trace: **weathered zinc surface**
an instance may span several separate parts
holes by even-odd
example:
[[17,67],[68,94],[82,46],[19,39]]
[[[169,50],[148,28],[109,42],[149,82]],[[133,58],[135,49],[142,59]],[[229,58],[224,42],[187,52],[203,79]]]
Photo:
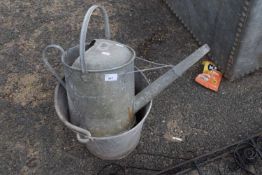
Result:
[[[75,46],[79,43],[79,34],[83,16],[92,3],[100,3],[106,7],[110,16],[113,40],[132,46],[139,55],[151,60],[167,64],[176,64],[192,52],[198,47],[190,35],[162,1],[152,0],[143,1],[139,0],[122,1],[118,0],[92,0],[65,0],[61,1],[37,0],[16,1],[2,0],[0,4],[0,104],[0,174],[38,174],[42,175],[51,174],[95,174],[105,165],[112,162],[99,160],[90,154],[85,147],[77,142],[73,133],[62,125],[55,112],[54,105],[54,89],[56,85],[56,81],[45,68],[41,61],[42,51],[48,44],[55,43],[61,44],[65,49]],[[115,162],[124,166],[153,169],[161,169],[195,156],[229,144],[254,133],[261,129],[262,102],[261,83],[262,71],[258,71],[246,78],[231,83],[224,80],[218,93],[211,92],[197,85],[192,79],[201,71],[201,65],[193,67],[182,77],[174,83],[154,101],[151,113],[148,117],[143,129],[141,141],[135,151],[125,159]],[[97,17],[91,22],[90,35],[94,38],[103,37],[101,18]],[[126,174],[152,174],[152,171],[130,168]],[[167,70],[162,70],[146,73],[151,81],[163,74]],[[51,60],[56,68],[61,68],[60,59]],[[185,140],[180,143],[174,142],[173,137],[179,137]],[[149,65],[138,65],[148,67]]]
[[213,59],[220,67],[225,74],[226,77],[232,80],[243,76],[258,69],[262,66],[262,33],[261,29],[262,25],[262,1],[258,0],[229,0],[225,1],[209,0],[178,0],[174,1],[170,0],[165,0],[173,12],[177,14],[177,15],[200,42],[206,42],[211,46],[213,53]]

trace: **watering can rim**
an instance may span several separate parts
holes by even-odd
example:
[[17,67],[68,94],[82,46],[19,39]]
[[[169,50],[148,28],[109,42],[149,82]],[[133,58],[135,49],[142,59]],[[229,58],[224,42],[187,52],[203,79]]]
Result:
[[[141,120],[135,126],[128,130],[121,133],[115,135],[109,136],[98,137],[92,136],[92,132],[90,141],[95,140],[104,140],[110,138],[116,138],[122,136],[123,136],[134,130],[145,121],[151,110],[153,102],[153,100],[150,100],[148,103],[148,109],[147,109],[145,114]],[[64,88],[60,82],[58,82],[55,89],[54,99],[55,109],[58,116],[60,120],[61,121],[71,130],[75,130],[70,127],[71,126],[73,126],[79,128],[88,132],[89,132],[88,130],[81,128],[80,127],[75,125],[70,122],[65,118],[62,115],[60,111],[59,106],[57,102],[58,92],[59,88]],[[148,79],[142,71],[135,66],[135,67],[143,77],[145,80],[148,86],[150,83]],[[64,80],[64,77],[63,78]]]
[[[87,70],[87,73],[92,73],[103,72],[116,70],[124,67],[128,65],[135,60],[136,56],[136,54],[135,50],[131,47],[127,45],[121,43],[114,40],[110,40],[108,41],[113,41],[118,43],[122,45],[130,50],[132,54],[132,57],[125,63],[119,66],[117,66],[113,68],[108,69],[94,70],[90,69],[92,70]],[[69,49],[72,49],[76,47],[78,47],[81,45],[77,45],[75,46],[70,48],[63,53],[61,57],[61,61],[63,65],[70,69],[71,69],[82,72],[81,68],[73,67],[69,65],[65,62],[65,57]],[[107,39],[102,39],[105,40],[109,40]],[[91,43],[87,43],[88,45]],[[76,59],[79,57],[75,58]],[[95,38],[94,40],[96,40]]]

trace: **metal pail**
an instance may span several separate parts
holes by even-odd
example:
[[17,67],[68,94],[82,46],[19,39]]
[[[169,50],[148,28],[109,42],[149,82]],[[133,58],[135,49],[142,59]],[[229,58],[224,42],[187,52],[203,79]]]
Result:
[[[55,90],[55,108],[59,118],[69,129],[77,133],[77,137],[78,141],[85,144],[90,152],[96,156],[102,159],[111,160],[120,159],[125,157],[134,150],[139,142],[142,129],[142,127],[151,109],[152,101],[151,101],[144,107],[136,113],[136,118],[137,122],[133,128],[120,134],[106,137],[92,137],[88,131],[84,129],[70,123],[70,115],[68,111],[68,103],[67,98],[66,91],[62,85],[58,84]],[[135,75],[135,90],[136,94],[148,86],[149,83],[148,80],[142,72],[137,72]],[[82,137],[85,136],[85,139]]]

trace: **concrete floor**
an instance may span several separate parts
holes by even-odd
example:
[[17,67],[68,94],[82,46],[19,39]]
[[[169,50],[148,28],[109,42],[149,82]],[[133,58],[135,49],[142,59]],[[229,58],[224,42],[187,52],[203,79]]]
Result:
[[[141,140],[136,150],[125,159],[117,161],[103,161],[90,154],[84,146],[76,141],[75,135],[60,122],[55,112],[53,98],[56,81],[45,68],[41,60],[41,53],[45,46],[52,43],[60,44],[65,49],[78,44],[81,25],[85,12],[91,4],[97,2],[105,6],[109,14],[113,39],[129,45],[135,49],[138,55],[153,61],[171,64],[176,64],[199,47],[190,34],[169,10],[163,1],[149,0],[145,1],[133,0],[128,1],[104,0],[93,1],[89,0],[83,1],[59,0],[55,1],[39,0],[16,1],[2,0],[0,4],[0,62],[0,121],[0,174],[95,174],[104,166],[110,163],[115,163],[129,167],[126,174],[152,174],[152,170],[159,170],[177,163],[230,144],[236,141],[261,131],[262,121],[262,71],[260,70],[234,82],[223,79],[219,92],[215,93],[203,88],[194,82],[194,78],[202,69],[200,64],[194,66],[189,71],[155,99],[152,110],[144,126]],[[88,40],[99,37],[103,37],[101,18],[96,14],[93,19],[89,31]],[[147,72],[148,78],[153,81],[167,70]],[[62,73],[60,60],[57,55],[51,62]],[[173,136],[183,138],[182,142],[178,143],[171,140]],[[142,67],[149,66],[138,63]]]

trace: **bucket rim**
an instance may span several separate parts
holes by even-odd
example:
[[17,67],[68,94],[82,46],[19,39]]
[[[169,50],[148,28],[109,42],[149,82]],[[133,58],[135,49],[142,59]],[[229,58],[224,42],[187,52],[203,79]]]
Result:
[[[131,47],[129,46],[118,42],[119,44],[123,45],[123,46],[128,48],[132,53],[132,57],[125,63],[119,66],[109,69],[93,70],[87,70],[87,73],[91,73],[104,72],[116,70],[124,67],[128,65],[133,62],[134,62],[135,58],[136,58],[136,54],[135,50]],[[67,64],[65,60],[65,57],[68,52],[70,49],[74,49],[79,48],[79,45],[77,45],[68,49],[63,53],[61,57],[61,61],[63,65],[70,69],[72,69],[76,71],[81,71],[79,72],[83,73],[81,69],[82,68],[79,68],[73,67]],[[85,43],[88,45],[91,43]],[[115,40],[110,40],[113,41]],[[79,56],[76,58],[77,59]],[[118,41],[114,41],[116,42]]]

